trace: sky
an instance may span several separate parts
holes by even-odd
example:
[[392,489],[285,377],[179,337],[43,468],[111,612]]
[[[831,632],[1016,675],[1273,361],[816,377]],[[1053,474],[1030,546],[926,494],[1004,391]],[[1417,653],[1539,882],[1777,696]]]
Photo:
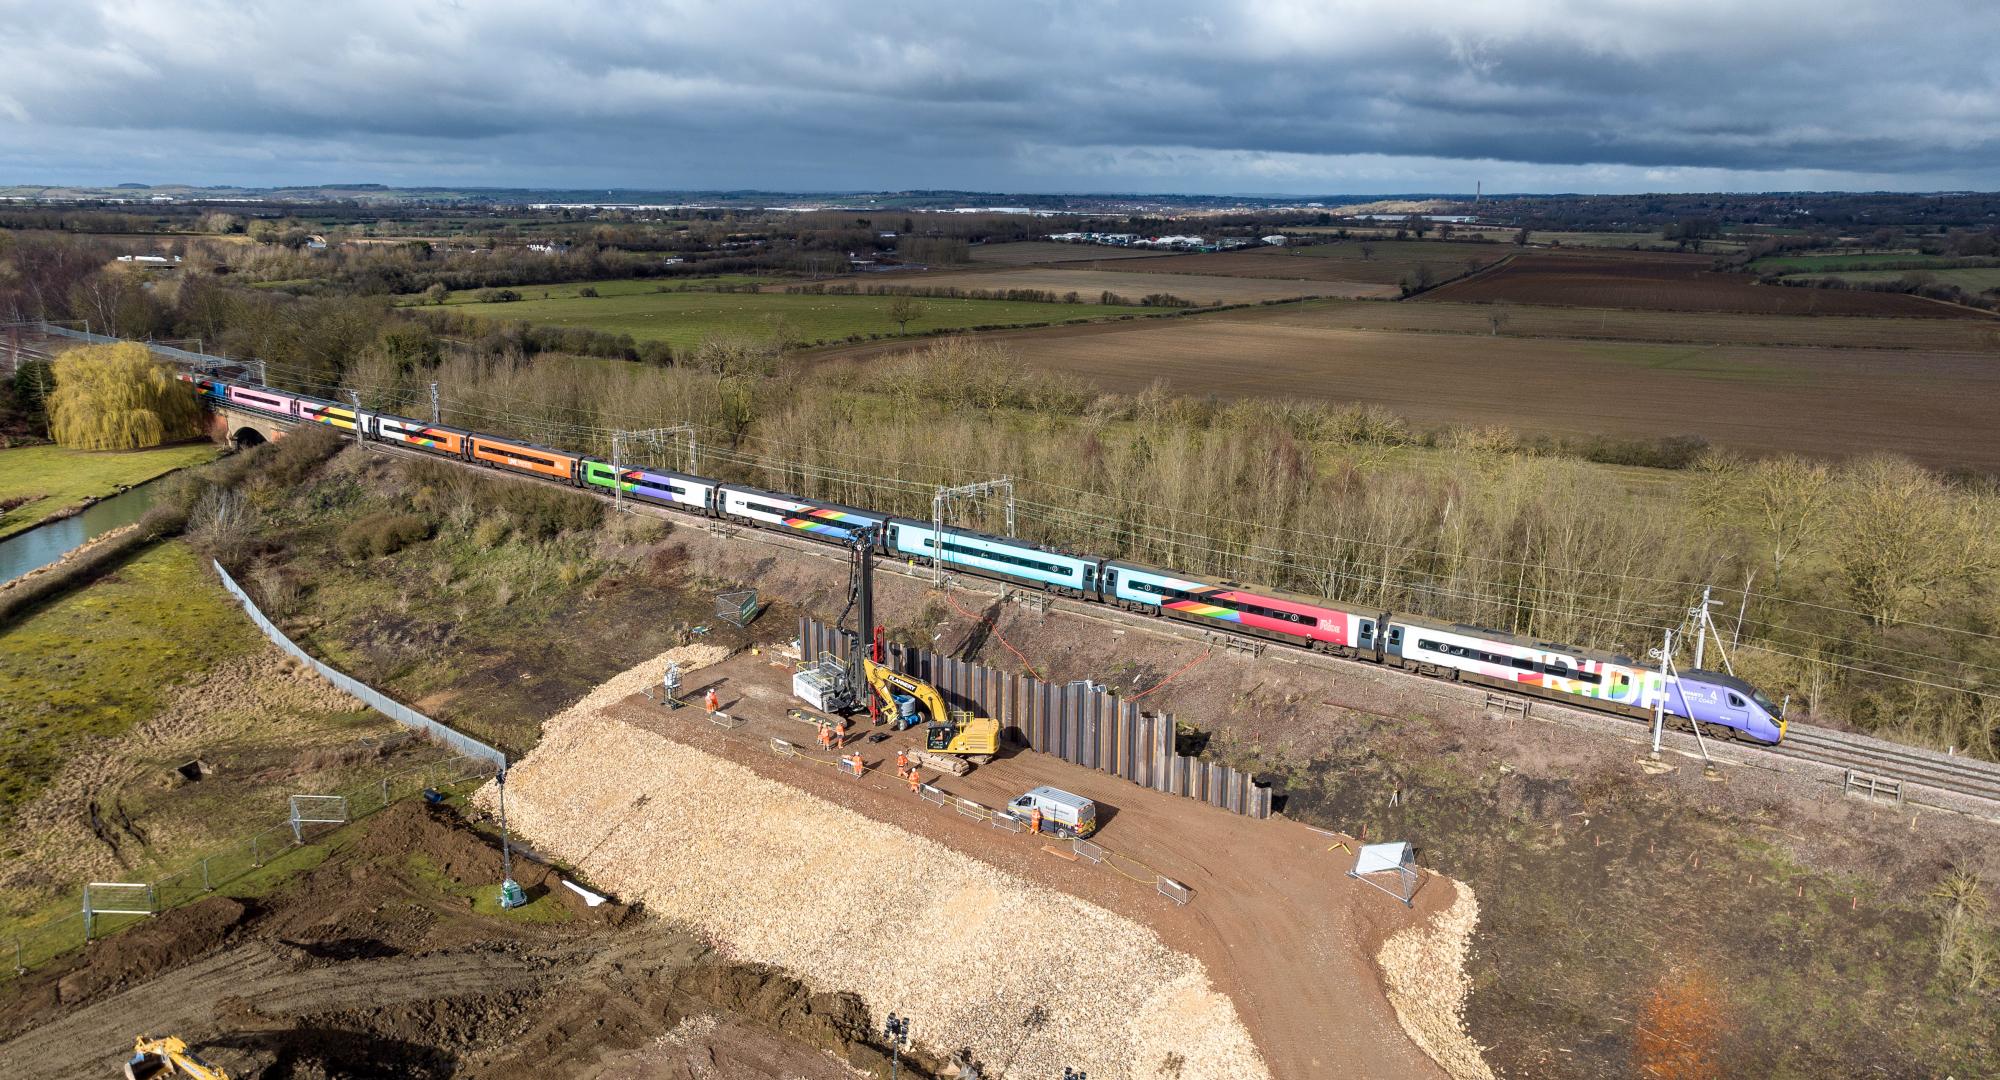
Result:
[[0,183],[384,184],[406,186],[808,191],[942,189],[991,191],[1313,195],[1431,192],[1561,192],[2000,189],[2000,3],[1842,0],[1358,0],[1075,2],[948,0],[642,0],[0,0]]

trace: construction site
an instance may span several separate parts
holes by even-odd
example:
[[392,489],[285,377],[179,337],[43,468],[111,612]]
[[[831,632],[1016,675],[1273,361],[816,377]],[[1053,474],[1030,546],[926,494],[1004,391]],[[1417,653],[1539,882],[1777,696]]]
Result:
[[[1100,1077],[1489,1076],[1459,1019],[1468,985],[1460,969],[1477,911],[1468,887],[1404,864],[1377,882],[1351,876],[1364,841],[1270,815],[1269,789],[1177,754],[1172,721],[1122,708],[1098,686],[1043,687],[1044,706],[1004,715],[982,707],[959,670],[946,689],[891,665],[877,619],[873,563],[862,544],[850,552],[842,627],[769,619],[749,647],[681,645],[608,681],[542,725],[541,742],[496,782],[400,803],[338,831],[321,863],[258,898],[212,897],[153,917],[0,986],[0,1061],[37,1061],[44,1076],[104,1076],[126,1057],[131,1076],[575,1075],[596,1077],[1095,1076]],[[898,603],[918,592],[902,577],[885,590]],[[893,649],[905,669],[919,654]]]
[[[212,1078],[573,1076],[591,1078],[1228,1078],[1602,1075],[1633,1060],[1680,971],[1675,921],[1633,923],[1631,901],[1729,912],[1703,933],[1748,960],[1728,992],[1745,997],[1887,927],[1922,943],[1899,892],[1927,889],[1939,857],[1981,865],[1988,811],[1974,788],[1857,786],[1837,757],[1779,756],[1673,733],[1647,755],[1645,726],[1348,659],[1276,647],[905,560],[882,559],[866,529],[819,541],[712,522],[619,533],[633,582],[576,590],[563,619],[651,643],[582,680],[538,633],[518,633],[450,691],[393,699],[298,647],[217,563],[220,586],[315,691],[354,702],[488,766],[332,816],[292,815],[288,844],[244,876],[160,903],[151,884],[123,877],[84,886],[86,937],[94,889],[144,890],[82,947],[15,955],[15,977],[0,982],[0,1063],[53,1077]],[[1735,1059],[1820,1063],[1868,1050],[1774,1043],[1779,1014],[1744,1014],[1727,1033]],[[337,460],[324,481],[394,483],[398,457],[356,450]],[[507,755],[448,722],[505,714],[534,739]],[[446,651],[441,639],[414,636],[375,648]]]

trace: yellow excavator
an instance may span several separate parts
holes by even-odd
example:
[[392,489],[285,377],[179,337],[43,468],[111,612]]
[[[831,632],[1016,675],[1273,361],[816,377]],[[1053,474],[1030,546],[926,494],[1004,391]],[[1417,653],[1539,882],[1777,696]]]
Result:
[[[886,654],[873,613],[873,559],[880,526],[857,529],[847,540],[851,556],[848,611],[858,608],[863,645],[845,662],[824,658],[794,674],[793,693],[820,711],[836,714],[862,708],[866,704],[878,701],[892,725],[897,729],[925,725],[925,747],[912,755],[921,763],[960,776],[998,752],[999,721],[950,708],[936,687],[921,679],[898,672],[879,661]],[[839,623],[845,623],[847,611],[843,611]]]
[[864,657],[861,665],[868,686],[881,701],[893,726],[899,728],[925,723],[925,748],[928,752],[974,757],[995,755],[998,748],[999,724],[997,720],[962,711],[950,710],[939,691],[927,682],[899,672]]
[[140,1035],[135,1041],[134,1052],[123,1068],[126,1080],[151,1080],[164,1077],[179,1077],[191,1080],[229,1080],[228,1074],[220,1068],[208,1065],[192,1055],[183,1039],[172,1037],[155,1039]]

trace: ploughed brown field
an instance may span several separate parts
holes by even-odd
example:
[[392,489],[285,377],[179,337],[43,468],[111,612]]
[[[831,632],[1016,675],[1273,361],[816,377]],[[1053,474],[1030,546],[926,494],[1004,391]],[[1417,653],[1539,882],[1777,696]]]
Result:
[[1964,351],[2000,350],[2000,319],[1866,317],[1825,315],[1809,317],[1723,312],[1670,312],[1507,304],[1432,302],[1417,304],[1331,299],[1218,313],[1212,318],[1304,327],[1512,337],[1545,337],[1704,344],[1821,346],[1831,348]]
[[1020,266],[1083,261],[1125,260],[1163,257],[1162,253],[1149,249],[1124,248],[1095,244],[1079,244],[1045,241],[1025,241],[1019,242],[982,244],[972,246],[969,253],[972,263],[983,266]]
[[1873,450],[1894,451],[1936,466],[2000,470],[2000,377],[2000,362],[1979,352],[1677,344],[1357,330],[1282,324],[1248,318],[1200,318],[1093,325],[990,336],[1035,368],[1076,374],[1108,390],[1134,393],[1161,379],[1179,393],[1228,399],[1260,397],[1379,404],[1423,426],[1499,425],[1523,432],[1648,438],[1694,433],[1729,448],[1755,452],[1793,451],[1835,457]]
[[[1496,243],[1464,243],[1437,241],[1352,241],[1288,248],[1267,247],[1211,253],[1173,255],[1139,261],[1122,261],[1106,266],[1095,263],[1070,263],[1073,268],[1105,268],[1128,272],[1354,282],[1394,286],[1420,265],[1430,265],[1436,281],[1450,279],[1465,272],[1469,264],[1488,265],[1519,249]],[[1360,250],[1365,244],[1371,249],[1365,259]]]
[[1985,313],[1908,295],[1759,285],[1748,275],[1712,271],[1710,257],[1698,255],[1624,253],[1622,258],[1578,254],[1534,252],[1522,254],[1493,270],[1434,289],[1418,299],[1427,302],[1493,302],[1667,311],[1719,311],[1787,315],[1844,315],[1990,319]]

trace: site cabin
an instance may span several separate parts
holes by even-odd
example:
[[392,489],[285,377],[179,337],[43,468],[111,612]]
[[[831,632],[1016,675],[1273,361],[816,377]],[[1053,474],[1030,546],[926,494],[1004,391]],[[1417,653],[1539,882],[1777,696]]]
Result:
[[1039,786],[1011,801],[1007,809],[1009,815],[1024,823],[1029,822],[1035,810],[1041,810],[1043,832],[1061,837],[1088,838],[1096,829],[1096,807],[1091,800],[1048,786]]

